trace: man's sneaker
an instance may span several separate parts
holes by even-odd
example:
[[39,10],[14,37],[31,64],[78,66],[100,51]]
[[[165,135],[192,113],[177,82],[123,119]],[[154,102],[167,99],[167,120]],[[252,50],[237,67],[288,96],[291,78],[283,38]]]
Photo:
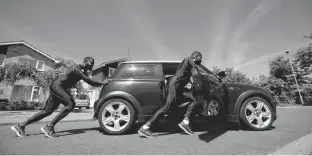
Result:
[[156,136],[152,134],[152,132],[148,129],[144,129],[142,126],[138,131],[138,133],[148,138],[156,138]]
[[25,134],[24,127],[21,126],[17,124],[17,125],[12,126],[11,128],[17,135],[17,136],[21,137],[25,136]]
[[195,133],[192,131],[190,126],[188,125],[190,124],[185,124],[183,121],[178,124],[180,128],[186,132],[187,134],[192,135]]
[[41,128],[41,130],[46,136],[50,138],[54,138],[57,137],[57,136],[54,131],[54,128],[49,126],[45,126]]

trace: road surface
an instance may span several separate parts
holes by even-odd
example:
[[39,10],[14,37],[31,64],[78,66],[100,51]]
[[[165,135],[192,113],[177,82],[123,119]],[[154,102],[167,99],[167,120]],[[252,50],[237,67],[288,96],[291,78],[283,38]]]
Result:
[[[27,132],[29,136],[21,138],[16,137],[14,133],[10,130],[10,126],[0,126],[0,155],[8,154],[12,155],[14,154],[33,155],[38,154],[43,155],[54,155],[61,154],[65,155],[74,154],[89,154],[108,155],[117,154],[121,155],[126,154],[154,154],[158,155],[167,154],[173,154],[216,155],[237,154],[244,155],[255,154],[264,155],[275,152],[282,148],[286,152],[291,148],[295,142],[303,138],[312,132],[312,108],[305,107],[303,108],[278,108],[278,120],[272,125],[274,126],[272,130],[257,132],[254,131],[240,130],[233,128],[228,129],[225,124],[219,124],[211,122],[198,124],[195,129],[195,135],[190,136],[176,131],[176,133],[170,134],[165,134],[166,128],[159,128],[153,129],[160,135],[154,139],[143,138],[136,134],[136,129],[130,134],[119,136],[111,136],[103,134],[99,129],[99,124],[95,121],[74,122],[60,123],[55,128],[60,137],[52,139],[46,138],[39,128],[44,124],[34,124],[27,127]],[[312,141],[306,141],[305,145],[312,148]],[[161,123],[160,127],[165,127]],[[284,154],[292,154],[290,153],[281,153]]]

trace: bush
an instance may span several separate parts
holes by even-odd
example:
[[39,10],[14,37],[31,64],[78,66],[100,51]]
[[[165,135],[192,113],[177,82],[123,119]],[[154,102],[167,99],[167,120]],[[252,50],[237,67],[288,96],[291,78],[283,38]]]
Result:
[[273,103],[274,103],[278,106],[283,107],[293,105],[297,104],[296,103],[291,97],[285,96],[274,96],[274,100]]
[[0,110],[12,111],[27,110],[42,110],[44,105],[42,103],[38,102],[21,101],[10,101],[6,103],[0,103]]
[[305,88],[302,93],[303,97],[304,105],[312,105],[312,88]]

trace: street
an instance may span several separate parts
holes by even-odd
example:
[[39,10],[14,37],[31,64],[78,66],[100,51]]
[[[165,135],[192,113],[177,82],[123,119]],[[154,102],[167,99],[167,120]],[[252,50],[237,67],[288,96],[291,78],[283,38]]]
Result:
[[[166,128],[159,128],[153,129],[160,135],[154,139],[149,139],[141,137],[136,133],[138,126],[135,127],[130,134],[117,136],[111,136],[103,134],[99,129],[99,125],[97,121],[88,121],[60,123],[54,128],[60,137],[52,139],[47,139],[40,129],[43,124],[33,124],[26,128],[26,133],[30,135],[22,138],[16,137],[14,132],[10,130],[10,126],[0,126],[0,155],[6,154],[41,155],[53,155],[60,154],[64,155],[75,154],[99,154],[104,155],[118,154],[122,155],[139,154],[169,154],[216,155],[225,155],[229,154],[234,155],[238,154],[243,155],[255,154],[264,155],[274,152],[292,142],[312,132],[312,107],[297,108],[278,108],[277,113],[278,117],[271,130],[265,131],[254,131],[230,129],[226,128],[225,124],[220,124],[212,122],[200,123],[194,128],[195,134],[191,136],[178,132],[171,134],[165,134]],[[312,142],[308,142],[312,146]]]

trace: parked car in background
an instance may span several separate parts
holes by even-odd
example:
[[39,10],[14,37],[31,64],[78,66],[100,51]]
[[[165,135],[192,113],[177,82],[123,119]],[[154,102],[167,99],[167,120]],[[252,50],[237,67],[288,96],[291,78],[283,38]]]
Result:
[[90,99],[89,98],[85,99],[80,99],[76,98],[74,99],[76,103],[76,108],[79,108],[80,109],[85,107],[86,109],[90,109]]
[[[97,119],[103,131],[109,134],[122,134],[127,132],[132,126],[134,122],[145,122],[164,104],[165,94],[168,88],[167,83],[173,74],[174,75],[181,61],[130,61],[121,63],[111,77],[112,81],[102,88],[99,98],[95,103],[94,108],[94,119]],[[255,86],[243,84],[238,84],[222,83],[217,79],[212,79],[208,77],[204,77],[203,83],[205,88],[204,95],[205,104],[198,107],[193,113],[199,116],[219,116],[224,115],[228,118],[228,122],[238,123],[241,125],[245,125],[254,130],[264,130],[269,129],[272,124],[276,119],[276,106],[273,102],[273,97],[267,92],[261,88]],[[206,67],[202,72],[211,73]],[[176,102],[181,104],[185,101],[181,100]],[[159,118],[166,118],[166,114]]]
[[84,94],[78,94],[77,90],[76,88],[72,88],[71,91],[71,93],[74,98],[76,105],[75,107],[80,109],[85,107],[86,109],[90,109],[90,99],[88,95]]

